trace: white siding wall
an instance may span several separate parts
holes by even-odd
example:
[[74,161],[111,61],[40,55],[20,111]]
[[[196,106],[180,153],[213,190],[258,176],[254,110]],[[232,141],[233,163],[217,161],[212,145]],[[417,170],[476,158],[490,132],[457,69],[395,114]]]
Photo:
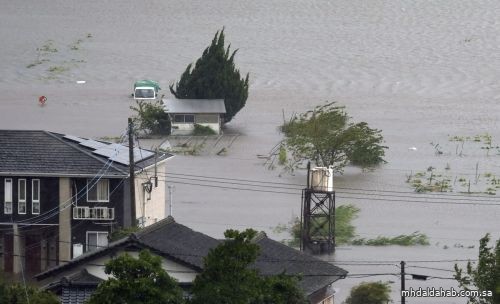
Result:
[[[62,277],[71,275],[80,271],[85,268],[88,273],[105,280],[111,277],[104,272],[105,267],[99,265],[104,265],[112,258],[109,256],[103,256],[89,261],[83,265],[71,268],[69,271],[65,271],[49,278],[45,279],[40,282],[40,286],[43,286],[61,279]],[[162,267],[170,276],[174,278],[180,283],[188,283],[193,282],[197,274],[198,273],[194,270],[168,259],[162,258]],[[136,258],[138,257],[138,252],[126,252],[130,255]],[[125,251],[121,250],[116,253],[116,257]]]
[[[195,122],[200,125],[209,127],[213,129],[217,134],[220,134],[220,118],[219,114],[195,114]],[[194,129],[194,123],[178,123],[172,122],[172,135],[187,135],[191,133]]]
[[[136,175],[135,179],[136,205],[136,217],[140,219],[143,215],[143,206],[145,210],[146,226],[148,226],[164,218],[165,216],[165,207],[167,195],[166,194],[166,176],[165,178],[166,170],[166,161],[164,161],[157,166],[158,185],[155,189],[154,184],[154,167],[145,170],[141,173]],[[148,181],[148,177],[151,178],[152,185],[151,200],[146,200],[145,192],[142,184]]]

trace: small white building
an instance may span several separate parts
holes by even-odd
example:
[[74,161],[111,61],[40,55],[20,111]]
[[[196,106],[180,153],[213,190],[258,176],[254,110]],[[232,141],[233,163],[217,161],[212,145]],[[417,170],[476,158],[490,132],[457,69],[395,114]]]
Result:
[[170,116],[172,127],[172,135],[188,135],[192,133],[196,124],[213,129],[217,134],[221,133],[222,120],[220,116],[226,113],[225,105],[223,99],[163,99],[165,110]]

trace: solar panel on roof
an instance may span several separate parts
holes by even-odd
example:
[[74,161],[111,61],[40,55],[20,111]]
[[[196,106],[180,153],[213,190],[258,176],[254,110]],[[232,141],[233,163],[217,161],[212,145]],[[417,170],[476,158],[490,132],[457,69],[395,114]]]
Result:
[[119,152],[118,150],[114,148],[109,145],[105,146],[95,150],[92,153],[110,158],[115,157]]
[[86,140],[87,139],[83,139],[72,135],[66,135],[62,137],[70,140],[75,141],[79,143]]
[[[99,148],[92,152],[95,154],[106,157],[111,160],[125,165],[129,165],[129,154],[128,147],[122,145],[116,144],[110,144]],[[136,148],[135,147],[133,151],[134,155],[134,162],[138,162],[154,155],[154,152],[148,151],[143,149]]]
[[128,153],[121,153],[115,157],[111,158],[112,161],[120,163],[128,166],[129,164],[129,158]]
[[91,139],[80,142],[79,144],[83,146],[95,149],[98,149],[102,147],[108,146],[108,144],[107,144],[93,140],[89,140]]

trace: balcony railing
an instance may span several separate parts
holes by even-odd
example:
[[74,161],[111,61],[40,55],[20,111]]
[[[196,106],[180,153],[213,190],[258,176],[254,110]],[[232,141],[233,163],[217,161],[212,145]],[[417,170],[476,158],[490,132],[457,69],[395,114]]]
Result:
[[74,207],[73,210],[73,219],[84,220],[113,220],[114,218],[114,208],[100,207]]

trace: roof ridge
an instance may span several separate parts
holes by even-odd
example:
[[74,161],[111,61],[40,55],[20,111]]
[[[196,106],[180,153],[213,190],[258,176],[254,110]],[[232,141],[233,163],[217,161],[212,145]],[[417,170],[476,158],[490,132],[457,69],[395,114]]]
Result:
[[[72,143],[66,141],[56,136],[55,134],[58,134],[63,135],[63,134],[50,132],[51,131],[42,130],[42,133],[43,132],[55,139],[63,143],[68,146],[69,146],[86,155],[89,156],[94,159],[97,160],[105,165],[108,163],[102,159],[83,149]],[[118,168],[113,165],[113,162],[111,162],[110,167],[124,174],[128,174],[129,173]],[[66,134],[64,134],[64,135],[68,135]]]
[[260,231],[252,238],[251,242],[253,243],[257,243],[263,239],[266,238],[268,238],[266,233],[264,231]]
[[176,223],[175,219],[171,216],[170,215],[165,218],[157,222],[145,227],[142,229],[136,232],[132,233],[131,237],[132,236],[136,238],[136,239],[140,239],[140,237],[147,234],[155,231],[167,225],[171,224]]

